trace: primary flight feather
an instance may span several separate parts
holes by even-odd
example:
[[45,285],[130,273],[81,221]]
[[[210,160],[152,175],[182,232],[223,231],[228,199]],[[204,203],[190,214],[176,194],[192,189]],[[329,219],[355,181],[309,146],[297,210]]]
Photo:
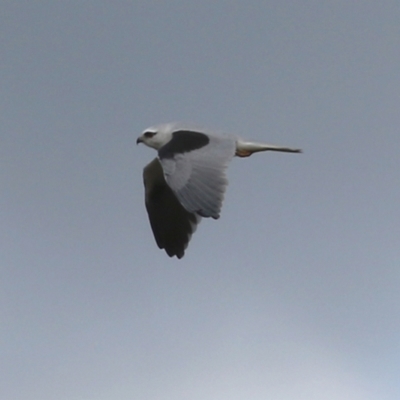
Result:
[[170,257],[176,256],[182,258],[192,235],[202,217],[219,218],[225,191],[228,183],[225,172],[228,164],[234,156],[247,157],[256,152],[271,150],[285,152],[300,153],[302,150],[243,141],[235,136],[220,135],[212,132],[195,129],[182,124],[172,123],[166,123],[146,129],[137,140],[137,144],[142,143],[158,151],[158,157],[145,167],[143,174],[145,189],[145,202],[151,226],[158,246],[166,251]]

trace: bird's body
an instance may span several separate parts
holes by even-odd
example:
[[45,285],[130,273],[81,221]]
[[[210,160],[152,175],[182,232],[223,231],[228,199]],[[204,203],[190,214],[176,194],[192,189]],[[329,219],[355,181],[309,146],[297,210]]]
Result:
[[234,156],[246,157],[256,152],[268,150],[299,153],[302,150],[243,141],[234,136],[223,135],[196,129],[180,124],[171,123],[160,125],[146,129],[137,141],[157,150],[159,156],[145,167],[143,175],[144,179],[146,208],[149,216],[151,226],[158,246],[166,251],[169,256],[182,257],[191,237],[202,217],[219,218],[225,190],[228,183],[225,172],[229,163]]

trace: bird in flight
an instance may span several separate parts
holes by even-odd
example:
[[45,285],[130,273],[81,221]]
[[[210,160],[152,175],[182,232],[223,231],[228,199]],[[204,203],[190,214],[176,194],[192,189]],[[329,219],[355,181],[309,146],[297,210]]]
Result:
[[164,249],[169,256],[182,258],[192,236],[202,217],[219,218],[224,195],[228,182],[225,172],[229,163],[234,156],[247,157],[256,152],[265,151],[275,151],[295,153],[301,153],[301,149],[296,149],[266,144],[262,144],[244,141],[234,136],[223,135],[210,131],[201,130],[179,123],[167,123],[147,128],[137,140],[137,144],[142,143],[158,151],[158,156],[144,168],[143,175],[145,190],[145,203],[154,237],[159,248]]

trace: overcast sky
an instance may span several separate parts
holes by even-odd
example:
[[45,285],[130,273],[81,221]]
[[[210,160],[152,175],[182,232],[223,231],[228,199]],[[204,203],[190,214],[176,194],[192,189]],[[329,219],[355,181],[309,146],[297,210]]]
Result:
[[[0,184],[0,396],[1,400],[396,400],[400,398],[400,7],[399,1],[196,1],[2,0],[0,10]],[[220,220],[202,220],[183,259],[170,258],[156,246],[145,211],[142,169],[157,153],[136,143],[136,139],[147,126],[170,121],[187,121],[251,139],[304,149],[304,154],[266,153],[232,161],[228,173],[230,181]]]

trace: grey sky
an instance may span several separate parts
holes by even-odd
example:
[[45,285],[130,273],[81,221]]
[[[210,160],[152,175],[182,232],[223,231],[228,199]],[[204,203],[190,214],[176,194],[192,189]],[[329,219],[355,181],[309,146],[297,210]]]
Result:
[[[185,400],[190,399],[315,400],[396,400],[400,398],[400,180],[399,176],[400,120],[400,6],[398,1],[253,1],[151,2],[115,1],[3,1],[0,10],[1,98],[0,213],[0,398],[6,400]],[[304,155],[262,154],[232,161],[228,173],[230,182],[220,220],[203,220],[182,260],[170,259],[156,247],[143,203],[142,170],[156,152],[134,143],[141,131],[150,125],[177,120],[187,121],[261,141],[304,148]]]

